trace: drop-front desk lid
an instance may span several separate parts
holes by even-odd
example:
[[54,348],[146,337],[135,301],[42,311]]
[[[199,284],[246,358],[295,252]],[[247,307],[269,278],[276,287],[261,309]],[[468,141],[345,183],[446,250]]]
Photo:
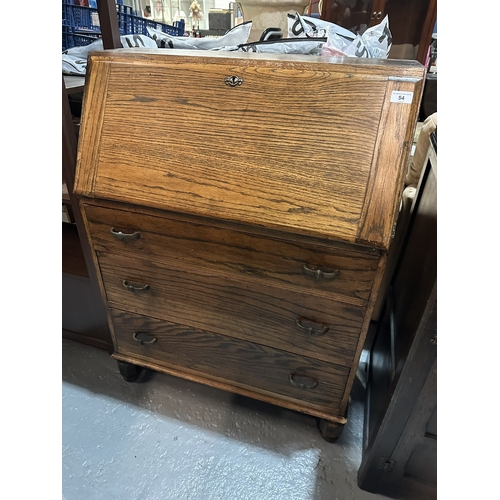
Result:
[[385,248],[389,246],[422,92],[424,67],[415,61],[406,61],[157,49],[120,49],[90,53],[79,144],[75,192],[82,197],[116,201],[176,212],[256,225],[266,228]]

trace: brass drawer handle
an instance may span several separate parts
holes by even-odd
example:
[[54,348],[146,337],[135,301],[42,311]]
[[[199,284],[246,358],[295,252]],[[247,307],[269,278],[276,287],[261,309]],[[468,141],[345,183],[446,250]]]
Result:
[[130,283],[126,280],[123,281],[123,286],[129,290],[133,292],[140,291],[145,291],[149,289],[151,287],[148,285],[142,285],[134,283]]
[[140,345],[151,344],[155,343],[158,340],[152,335],[147,333],[139,332],[134,332],[133,335],[133,339],[139,343]]
[[324,326],[321,330],[317,330],[312,327],[312,326],[308,327],[301,324],[301,322],[300,318],[295,320],[297,327],[302,331],[306,333],[310,336],[321,336],[325,334],[329,331],[329,327],[328,326]]
[[325,279],[332,279],[336,278],[339,274],[341,270],[335,270],[331,272],[326,272],[320,269],[312,267],[306,264],[303,264],[303,269],[305,273],[318,279],[322,278]]
[[290,373],[289,376],[289,381],[292,386],[297,387],[302,390],[311,390],[317,387],[319,383],[317,379],[296,373]]
[[141,238],[141,233],[137,231],[133,233],[124,233],[120,231],[116,231],[114,227],[113,226],[110,230],[111,234],[115,237],[120,240],[124,240],[126,241],[133,240]]

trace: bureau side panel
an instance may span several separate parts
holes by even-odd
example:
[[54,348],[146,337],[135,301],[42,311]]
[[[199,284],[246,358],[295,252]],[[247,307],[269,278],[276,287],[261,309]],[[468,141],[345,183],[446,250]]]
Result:
[[102,137],[102,130],[106,105],[110,65],[108,61],[89,58],[82,112],[81,126],[80,127],[74,190],[75,194],[82,196],[93,196],[99,161],[99,154]]
[[388,249],[391,243],[393,230],[403,189],[403,182],[413,138],[422,91],[423,79],[393,79],[388,81],[384,105],[381,117],[370,178],[368,184],[358,233],[356,239],[359,244],[374,245],[380,248]]

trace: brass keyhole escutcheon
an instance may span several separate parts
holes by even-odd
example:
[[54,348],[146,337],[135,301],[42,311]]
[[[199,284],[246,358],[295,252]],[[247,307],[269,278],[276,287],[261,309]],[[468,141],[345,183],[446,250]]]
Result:
[[225,78],[225,81],[226,85],[233,87],[236,87],[242,84],[243,83],[243,79],[240,77],[233,75]]

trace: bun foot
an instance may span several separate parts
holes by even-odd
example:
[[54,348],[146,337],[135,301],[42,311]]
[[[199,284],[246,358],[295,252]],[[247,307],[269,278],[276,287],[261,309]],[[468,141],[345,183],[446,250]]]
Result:
[[343,431],[345,424],[341,424],[323,419],[319,419],[318,424],[318,428],[321,436],[328,442],[332,443],[336,441],[341,435]]
[[139,376],[141,372],[142,368],[133,364],[122,361],[117,361],[118,366],[120,373],[125,381],[130,382],[134,382]]

